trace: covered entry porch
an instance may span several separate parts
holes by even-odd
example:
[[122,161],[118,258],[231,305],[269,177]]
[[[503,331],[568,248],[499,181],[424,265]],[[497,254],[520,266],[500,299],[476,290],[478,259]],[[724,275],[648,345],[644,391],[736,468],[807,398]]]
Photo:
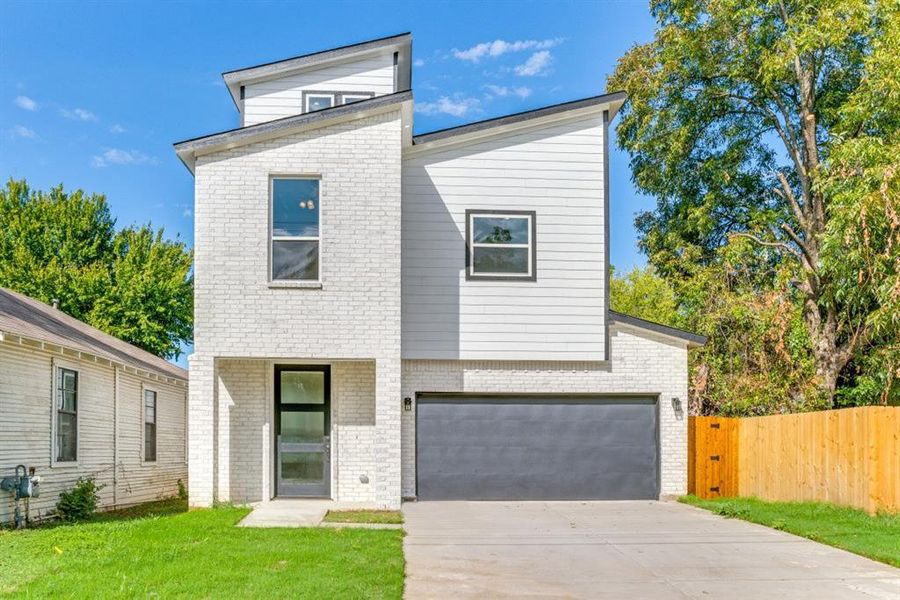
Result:
[[[399,484],[392,486],[390,458],[395,455],[399,472],[399,447],[396,453],[378,452],[378,441],[386,439],[385,430],[397,431],[389,425],[392,420],[399,421],[399,402],[395,394],[382,393],[379,398],[379,366],[376,360],[266,359],[216,358],[213,365],[212,390],[214,410],[213,422],[212,475],[213,501],[247,503],[266,502],[276,498],[312,498],[388,507],[399,505]],[[204,465],[195,463],[195,451],[191,456],[192,472],[204,469]],[[384,490],[397,489],[396,500]],[[192,384],[192,394],[198,394],[195,380]],[[196,429],[191,430],[192,449]],[[193,489],[191,503],[197,504]]]

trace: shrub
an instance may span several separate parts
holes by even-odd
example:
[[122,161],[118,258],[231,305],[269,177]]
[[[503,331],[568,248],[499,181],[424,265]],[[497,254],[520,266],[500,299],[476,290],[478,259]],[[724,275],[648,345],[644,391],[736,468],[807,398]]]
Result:
[[188,500],[188,492],[186,487],[182,480],[178,478],[177,482],[178,494],[178,498],[184,501]]
[[96,484],[93,477],[80,477],[71,490],[60,493],[60,499],[56,506],[57,512],[61,519],[72,522],[86,520],[94,513],[99,499],[98,492],[104,486]]

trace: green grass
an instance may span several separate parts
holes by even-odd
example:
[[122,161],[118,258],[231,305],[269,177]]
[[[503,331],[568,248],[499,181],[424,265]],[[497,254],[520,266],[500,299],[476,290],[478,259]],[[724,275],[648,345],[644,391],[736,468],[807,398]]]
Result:
[[403,517],[401,511],[381,510],[338,510],[336,511],[328,511],[324,519],[325,522],[340,523],[393,524],[403,524]]
[[23,531],[0,530],[0,596],[30,597],[91,598],[177,597],[206,598],[294,597],[299,598],[401,598],[403,588],[404,566],[401,531],[321,528],[291,529],[252,529],[233,526],[249,512],[246,508],[225,507],[184,512],[184,502],[164,501],[95,516],[91,522],[76,525],[54,524]]
[[900,568],[900,515],[881,514],[873,516],[859,510],[822,503],[800,503],[768,502],[753,498],[731,498],[701,499],[694,496],[684,496],[679,501],[706,509],[726,517],[742,519],[784,531],[836,547],[895,566]]

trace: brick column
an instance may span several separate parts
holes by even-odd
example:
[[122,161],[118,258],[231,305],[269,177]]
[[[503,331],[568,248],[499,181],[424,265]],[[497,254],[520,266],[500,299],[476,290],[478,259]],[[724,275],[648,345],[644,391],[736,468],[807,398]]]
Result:
[[379,507],[390,509],[399,509],[401,502],[401,414],[402,408],[400,358],[396,357],[376,360],[376,383],[375,404],[376,424],[375,445],[376,477],[375,500]]
[[215,360],[212,356],[193,354],[188,359],[190,376],[188,406],[188,459],[189,503],[191,507],[207,507],[212,505],[214,500],[215,438],[215,415],[216,377]]

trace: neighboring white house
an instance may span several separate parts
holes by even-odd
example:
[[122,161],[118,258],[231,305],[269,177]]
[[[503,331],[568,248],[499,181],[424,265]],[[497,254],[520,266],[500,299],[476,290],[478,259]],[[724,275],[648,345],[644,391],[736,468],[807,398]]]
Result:
[[[0,287],[0,478],[13,475],[17,464],[30,468],[40,477],[40,497],[30,499],[30,518],[41,519],[53,510],[62,491],[70,489],[81,476],[91,476],[103,487],[99,492],[101,508],[119,507],[177,495],[179,479],[187,485],[186,424],[187,371],[69,316],[59,310],[15,292]],[[0,491],[0,523],[12,520],[14,504],[12,495]]]
[[189,440],[190,500],[193,505],[266,500],[278,496],[318,496],[395,508],[404,499],[588,499],[653,498],[686,492],[688,349],[705,341],[699,336],[609,311],[608,126],[626,97],[613,93],[414,136],[410,34],[405,34],[224,73],[225,83],[239,111],[241,127],[175,144],[176,152],[195,177],[195,350],[190,359]]

